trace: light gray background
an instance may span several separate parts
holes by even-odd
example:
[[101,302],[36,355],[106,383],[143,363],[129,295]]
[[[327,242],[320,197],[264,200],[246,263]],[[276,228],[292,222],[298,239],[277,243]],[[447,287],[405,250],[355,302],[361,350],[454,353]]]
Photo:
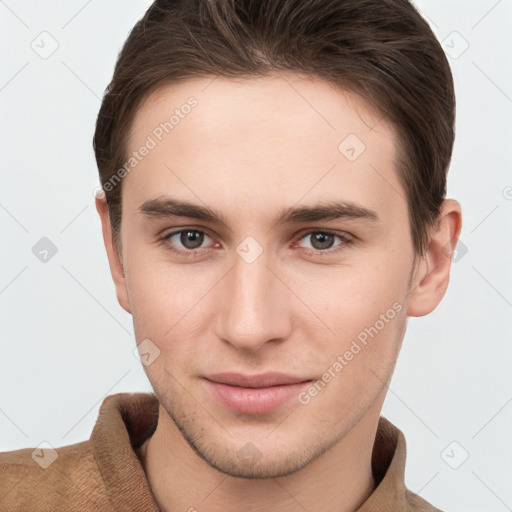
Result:
[[[44,440],[56,447],[88,439],[104,396],[119,392],[152,390],[140,364],[133,354],[135,344],[131,317],[117,304],[92,193],[99,183],[92,147],[94,125],[102,94],[112,75],[115,59],[129,31],[151,2],[118,0],[0,1],[0,77],[1,161],[0,220],[1,224],[0,309],[2,332],[0,362],[0,451],[36,446]],[[407,442],[406,486],[445,511],[512,511],[512,404],[510,323],[512,307],[511,237],[512,229],[512,124],[512,0],[451,1],[423,0],[417,2],[450,56],[458,101],[456,142],[448,183],[448,196],[459,200],[463,209],[462,249],[453,265],[449,290],[437,310],[427,317],[412,318],[382,413],[404,432]],[[59,250],[46,264],[37,259],[31,248],[46,236]],[[54,53],[44,60],[30,45],[51,49],[52,42],[45,30],[59,45]],[[456,469],[463,459],[466,451],[470,457]]]

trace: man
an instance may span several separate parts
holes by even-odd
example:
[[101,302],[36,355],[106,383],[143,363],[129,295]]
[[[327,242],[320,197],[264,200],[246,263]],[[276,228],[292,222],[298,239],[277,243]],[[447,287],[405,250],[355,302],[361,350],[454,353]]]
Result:
[[462,228],[460,203],[445,197],[447,172],[453,144],[454,96],[450,70],[441,48],[427,24],[407,0],[156,1],[132,31],[120,55],[98,117],[94,145],[103,191],[96,203],[118,301],[132,315],[139,353],[155,393],[119,394],[106,397],[90,440],[57,449],[54,462],[45,468],[35,463],[33,449],[2,453],[0,493],[4,510],[316,511],[439,511],[404,486],[405,440],[402,433],[380,414],[404,337],[408,317],[428,315],[441,302],[448,285],[452,253]]

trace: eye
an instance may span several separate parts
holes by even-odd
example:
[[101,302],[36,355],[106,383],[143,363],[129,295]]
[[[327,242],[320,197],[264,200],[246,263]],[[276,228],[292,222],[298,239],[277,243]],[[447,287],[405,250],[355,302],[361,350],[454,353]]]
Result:
[[166,235],[162,238],[162,242],[164,242],[169,250],[178,254],[186,256],[192,256],[197,255],[198,251],[206,238],[210,238],[204,231],[190,228],[188,229],[183,229],[172,232]]
[[[206,239],[212,238],[203,230],[192,228],[182,229],[167,234],[161,240],[170,251],[181,256],[190,257],[199,256],[210,249],[202,246]],[[323,256],[331,255],[343,250],[353,243],[352,237],[348,235],[327,230],[317,230],[308,232],[299,239],[302,240],[311,240],[311,248],[297,245],[307,250],[309,254]],[[341,242],[334,246],[336,238]],[[214,247],[221,247],[217,243]]]
[[[305,240],[310,239],[312,248],[309,250],[315,254],[326,255],[336,253],[352,243],[352,239],[347,235],[326,230],[309,231],[301,240]],[[341,243],[334,247],[335,238],[341,241]],[[334,246],[333,250],[330,249]]]

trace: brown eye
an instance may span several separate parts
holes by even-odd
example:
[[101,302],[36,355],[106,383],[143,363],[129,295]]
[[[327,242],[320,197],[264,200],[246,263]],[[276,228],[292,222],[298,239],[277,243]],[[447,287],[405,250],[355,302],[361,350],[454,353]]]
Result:
[[[310,240],[310,247],[302,246],[315,255],[324,256],[332,255],[333,254],[344,249],[352,243],[352,239],[349,235],[323,230],[319,230],[315,231],[311,231],[305,234],[300,240]],[[335,243],[336,239],[340,241],[340,243]]]
[[204,233],[196,230],[185,230],[180,233],[180,241],[184,247],[191,250],[196,249],[201,246],[204,239]]
[[203,248],[202,246],[206,238],[210,238],[204,231],[195,229],[180,229],[182,230],[177,230],[166,235],[161,239],[169,250],[180,255],[187,256],[197,256],[199,252],[203,252]]
[[335,236],[329,233],[317,232],[319,233],[314,233],[309,235],[312,243],[313,248],[317,250],[321,250],[330,249],[333,245]]

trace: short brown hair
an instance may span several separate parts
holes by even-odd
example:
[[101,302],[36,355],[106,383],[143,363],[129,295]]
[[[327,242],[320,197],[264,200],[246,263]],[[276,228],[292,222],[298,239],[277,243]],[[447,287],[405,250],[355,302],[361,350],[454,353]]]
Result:
[[105,191],[115,244],[120,248],[121,202],[122,183],[107,190],[105,185],[126,161],[127,142],[135,114],[141,102],[159,87],[199,77],[252,77],[282,70],[318,77],[363,97],[396,127],[399,136],[397,170],[407,196],[411,234],[415,255],[423,255],[428,241],[428,227],[434,225],[446,192],[446,178],[454,141],[455,101],[453,79],[444,51],[427,23],[408,0],[156,0],[133,28],[119,55],[112,80],[106,90],[98,116],[93,143],[102,187]]

